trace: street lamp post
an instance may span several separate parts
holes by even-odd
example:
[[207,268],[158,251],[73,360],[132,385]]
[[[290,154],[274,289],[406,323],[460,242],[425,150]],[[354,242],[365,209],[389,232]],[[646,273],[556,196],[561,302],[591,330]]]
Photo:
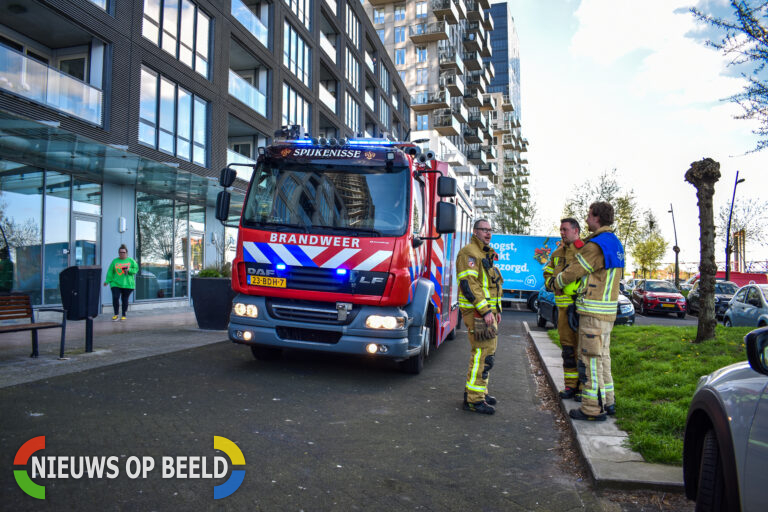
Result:
[[731,205],[730,206],[727,228],[726,237],[726,245],[725,276],[725,280],[728,281],[730,280],[730,255],[731,251],[730,240],[730,231],[733,207],[734,204],[736,188],[738,184],[745,181],[745,179],[738,179],[739,171],[737,171],[734,186]]
[[679,289],[679,255],[680,249],[678,243],[676,232],[676,228],[673,207],[671,203],[669,213],[672,213],[673,227],[675,240],[675,244],[673,248],[675,255],[675,285],[676,289]]

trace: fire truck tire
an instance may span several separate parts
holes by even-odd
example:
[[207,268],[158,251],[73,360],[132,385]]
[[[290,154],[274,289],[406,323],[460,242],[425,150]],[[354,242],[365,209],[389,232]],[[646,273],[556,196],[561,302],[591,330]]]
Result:
[[431,337],[431,329],[426,325],[423,329],[422,337],[421,348],[418,354],[407,359],[401,362],[400,367],[403,372],[416,375],[416,374],[420,374],[423,369],[425,360],[428,354],[428,347]]
[[446,337],[447,340],[451,340],[455,339],[456,335],[456,330],[458,326],[457,327],[451,330]]
[[251,345],[251,350],[254,357],[259,360],[268,361],[275,360],[280,358],[282,354],[282,349],[278,348],[269,347],[256,345]]

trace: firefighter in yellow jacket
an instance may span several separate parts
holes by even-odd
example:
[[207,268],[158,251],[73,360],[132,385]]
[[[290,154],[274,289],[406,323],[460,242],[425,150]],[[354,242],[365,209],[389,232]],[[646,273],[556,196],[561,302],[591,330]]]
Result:
[[579,376],[582,386],[582,407],[569,411],[571,418],[578,420],[605,421],[607,415],[615,415],[615,400],[610,357],[610,335],[616,315],[620,280],[623,276],[624,260],[623,246],[610,227],[614,221],[614,209],[608,202],[595,202],[590,206],[586,224],[592,233],[585,241],[584,247],[577,252],[574,263],[569,264],[564,270],[555,276],[554,286],[558,290],[563,290],[570,283],[580,281],[576,303],[576,309],[579,315],[578,340],[579,362]]
[[[561,355],[563,360],[564,383],[565,389],[559,393],[562,399],[578,399],[579,389],[579,378],[577,366],[577,332],[569,325],[568,316],[568,308],[575,302],[575,293],[578,283],[574,283],[561,293],[555,293],[555,304],[558,309],[557,328],[562,349]],[[560,231],[562,242],[557,249],[553,252],[549,261],[543,270],[546,290],[554,292],[554,276],[562,272],[567,265],[575,261],[575,253],[584,245],[580,238],[580,227],[578,221],[572,218],[565,218],[561,220]]]
[[497,345],[497,333],[501,310],[502,278],[498,269],[493,263],[499,258],[489,244],[492,234],[490,223],[484,218],[474,222],[471,242],[460,250],[457,257],[456,268],[459,290],[459,305],[463,320],[467,328],[472,352],[466,379],[463,408],[469,411],[492,415],[495,411],[496,399],[487,392],[489,373],[494,364],[494,358]]

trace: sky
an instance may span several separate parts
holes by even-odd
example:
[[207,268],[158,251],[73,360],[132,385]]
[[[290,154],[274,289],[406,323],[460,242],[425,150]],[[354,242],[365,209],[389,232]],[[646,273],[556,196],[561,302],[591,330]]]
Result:
[[[742,110],[724,98],[741,91],[745,81],[721,54],[702,43],[713,31],[698,23],[687,10],[698,0],[508,0],[520,42],[522,136],[529,140],[528,153],[531,193],[538,210],[538,234],[551,234],[559,224],[563,206],[583,183],[615,168],[622,189],[634,191],[640,210],[652,210],[670,247],[662,262],[674,263],[674,234],[670,203],[673,208],[682,269],[697,269],[699,258],[699,234],[696,189],[683,178],[691,163],[709,157],[720,163],[721,178],[716,185],[714,204],[716,222],[720,206],[730,205],[737,170],[745,182],[738,185],[736,199],[768,200],[768,150],[746,154],[756,146],[757,136],[752,133],[756,123],[732,118]],[[768,260],[768,248],[747,240],[747,260]],[[723,0],[698,1],[708,9],[725,9],[728,4]],[[724,261],[725,237],[718,234],[716,260]]]

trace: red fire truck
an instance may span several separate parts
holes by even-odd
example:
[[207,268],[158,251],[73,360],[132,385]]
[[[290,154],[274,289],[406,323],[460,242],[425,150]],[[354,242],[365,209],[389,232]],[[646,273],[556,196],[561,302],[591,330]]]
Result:
[[[394,359],[406,372],[419,373],[430,350],[452,335],[458,319],[453,260],[456,248],[456,180],[447,176],[447,164],[435,160],[432,152],[422,153],[416,145],[377,139],[319,139],[291,139],[260,149],[241,213],[236,254],[232,269],[232,288],[236,292],[228,332],[232,342],[249,345],[256,359],[278,358],[283,348],[290,348],[364,355]],[[226,188],[233,184],[236,173],[230,166],[222,171],[216,217],[223,222],[228,217],[230,195]],[[460,212],[467,218],[466,206]]]

